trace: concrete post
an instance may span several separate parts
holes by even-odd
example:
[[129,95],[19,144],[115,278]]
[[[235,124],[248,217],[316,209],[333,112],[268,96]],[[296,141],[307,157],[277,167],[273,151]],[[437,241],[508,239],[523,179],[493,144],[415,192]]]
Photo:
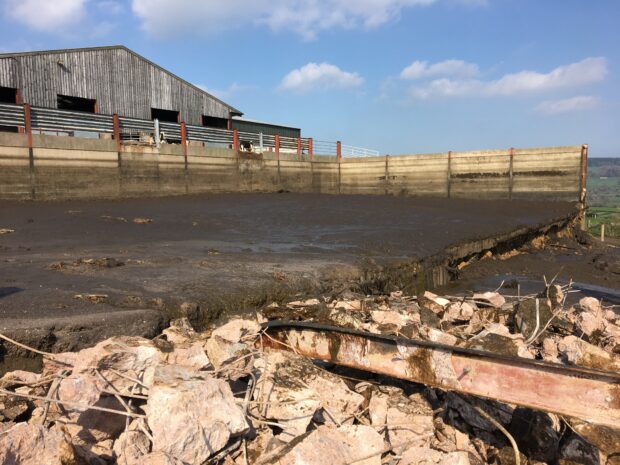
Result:
[[159,120],[157,118],[153,120],[154,126],[154,134],[156,146],[159,150],[160,146],[160,142],[161,144],[160,137],[161,137]]
[[280,159],[280,136],[277,134],[276,133],[274,140],[275,138],[275,149],[278,159]]
[[313,140],[312,138],[308,138],[308,152],[311,158],[312,158],[313,152]]
[[341,141],[337,141],[336,144],[336,153],[338,161],[340,161],[342,157],[342,148]]
[[263,137],[263,133],[261,131],[259,134],[259,143],[260,153],[263,153],[264,141]]
[[301,159],[302,154],[302,150],[301,137],[298,137],[297,140],[297,152],[300,159]]
[[605,240],[605,224],[603,223],[601,223],[601,231],[600,238],[601,242],[604,242]]

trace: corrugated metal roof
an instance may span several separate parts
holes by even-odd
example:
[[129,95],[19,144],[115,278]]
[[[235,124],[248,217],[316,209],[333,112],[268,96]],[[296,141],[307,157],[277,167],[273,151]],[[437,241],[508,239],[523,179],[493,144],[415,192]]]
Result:
[[204,94],[210,98],[222,104],[230,109],[231,113],[235,113],[242,115],[243,113],[239,110],[200,88],[155,63],[123,45],[114,45],[112,46],[89,47],[79,48],[60,49],[37,51],[0,53],[0,58],[8,58],[20,56],[41,55],[57,54],[66,53],[86,51],[115,50],[122,49],[155,67],[187,85]]

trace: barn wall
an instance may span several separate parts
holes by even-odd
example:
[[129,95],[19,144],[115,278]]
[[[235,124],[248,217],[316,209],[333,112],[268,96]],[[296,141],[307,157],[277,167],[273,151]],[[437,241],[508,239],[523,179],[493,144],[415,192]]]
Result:
[[210,192],[273,192],[282,191],[301,192],[445,197],[458,198],[579,200],[584,187],[581,168],[584,161],[582,147],[560,147],[503,151],[483,151],[344,159],[339,162],[335,157],[315,156],[311,159],[288,154],[265,153],[261,156],[236,152],[230,149],[207,148],[195,145],[187,146],[187,157],[181,145],[167,144],[159,148],[123,144],[119,153],[114,140],[34,135],[31,149],[24,134],[0,133],[0,199],[40,199],[113,198],[174,195]]
[[0,86],[20,88],[23,101],[35,106],[57,108],[57,94],[93,99],[97,100],[100,114],[114,114],[143,119],[151,119],[151,107],[180,112],[181,120],[194,125],[202,125],[202,115],[228,118],[231,107],[208,95],[161,68],[124,48],[101,48],[49,53],[18,55],[0,58]]

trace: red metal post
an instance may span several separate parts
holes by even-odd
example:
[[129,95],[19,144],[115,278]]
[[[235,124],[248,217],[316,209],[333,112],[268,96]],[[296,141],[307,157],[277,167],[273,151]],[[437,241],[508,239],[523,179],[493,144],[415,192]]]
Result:
[[113,117],[113,136],[116,142],[117,153],[122,151],[121,146],[120,125],[120,120],[118,114],[114,114]]
[[313,154],[313,140],[312,138],[308,138],[308,152],[311,157]]
[[274,140],[275,138],[275,150],[278,157],[279,160],[280,154],[280,136],[277,134],[276,133]]
[[24,123],[25,131],[27,136],[28,146],[31,150],[33,147],[32,131],[31,108],[29,103],[25,103],[23,108],[24,116]]
[[230,130],[232,129],[232,118],[229,117],[227,121],[227,129]]
[[337,158],[339,161],[342,157],[342,146],[341,141],[337,141],[336,144],[336,152]]
[[297,140],[297,151],[300,158],[301,158],[302,152],[302,148],[301,137],[298,137]]
[[16,89],[16,99],[15,103],[17,104],[21,104],[22,102],[22,97],[20,89]]
[[239,142],[238,131],[237,129],[233,129],[233,149],[236,151],[240,150],[239,149]]
[[186,124],[183,120],[183,122],[181,122],[181,144],[182,142],[184,156],[187,156],[188,149],[187,132]]

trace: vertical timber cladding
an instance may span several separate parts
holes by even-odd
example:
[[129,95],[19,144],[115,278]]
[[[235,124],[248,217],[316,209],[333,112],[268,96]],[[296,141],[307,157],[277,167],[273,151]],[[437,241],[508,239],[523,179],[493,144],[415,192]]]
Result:
[[231,113],[241,113],[237,110],[126,48],[121,46],[42,52],[32,52],[0,55],[0,85],[19,88],[24,102],[40,107],[57,108],[57,94],[97,100],[98,111],[103,114],[118,114],[122,116],[150,120],[152,107],[180,112],[181,119],[189,124],[202,125],[202,116],[205,115],[228,119]]

